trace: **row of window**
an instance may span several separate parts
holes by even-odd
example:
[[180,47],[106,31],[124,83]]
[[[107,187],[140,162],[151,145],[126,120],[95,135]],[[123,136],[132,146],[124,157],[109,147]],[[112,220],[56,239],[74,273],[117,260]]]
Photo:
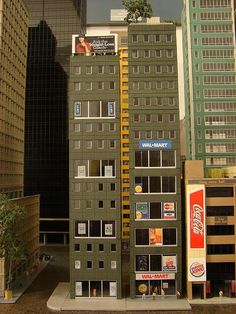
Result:
[[206,197],[233,197],[234,195],[234,188],[232,187],[206,187]]
[[204,76],[204,84],[234,84],[235,82],[235,76],[229,75],[207,75],[209,76]]
[[157,42],[155,43],[162,42],[172,42],[173,40],[173,35],[171,34],[152,34],[154,35],[148,34],[139,35],[137,34],[133,34],[132,37],[132,42],[135,43],[141,42],[141,41],[146,43],[151,42]]
[[169,271],[176,272],[177,270],[177,258],[176,254],[163,255],[161,254],[149,254],[147,255],[136,255],[135,264],[135,269],[137,272],[158,271]]
[[[200,8],[218,7],[231,7],[231,4],[232,0],[200,0]],[[197,1],[193,1],[193,3],[195,2]],[[195,6],[196,5],[192,6],[195,7]]]
[[154,106],[158,105],[159,106],[168,105],[173,106],[176,104],[176,100],[175,97],[143,97],[133,97],[132,101],[132,105],[135,106],[143,106],[141,105],[150,106]]
[[210,143],[207,143],[205,147],[207,153],[223,153],[228,152],[235,153],[236,151],[236,144],[234,143],[228,143],[222,144],[218,143],[214,144]]
[[[116,209],[118,201],[114,200],[80,200],[79,204],[77,204],[77,206],[81,206],[82,208],[89,209],[95,209],[93,210],[101,209],[105,209],[112,210]],[[74,187],[75,185],[77,187],[75,191],[76,192],[80,192],[80,183],[74,183]]]
[[206,158],[206,165],[209,166],[235,166],[236,162],[236,157],[209,157],[211,158]]
[[159,167],[176,167],[176,151],[174,150],[156,150],[158,151],[153,150],[149,151],[143,150],[139,150],[141,151],[135,151],[135,167],[154,167],[152,168]]
[[204,98],[222,98],[229,97],[231,98],[236,96],[236,88],[234,89],[204,89]]
[[177,136],[177,132],[174,130],[157,130],[157,131],[152,130],[148,130],[146,131],[134,131],[133,133],[134,139],[175,139]]
[[[89,252],[96,251],[100,252],[104,252],[108,251],[109,253],[116,252],[117,250],[116,245],[115,243],[111,243],[109,246],[109,249],[105,248],[103,243],[99,243],[98,245],[88,243],[87,245],[86,243],[86,251]],[[74,251],[76,252],[80,252],[82,244],[78,243],[75,243],[74,246]]]
[[143,66],[139,65],[133,65],[132,68],[132,73],[134,74],[145,73],[143,74],[156,73],[174,73],[174,70],[176,73],[176,66],[172,65],[165,65],[155,64],[153,65],[147,65]]
[[235,124],[236,122],[236,116],[234,115],[225,116],[221,115],[223,116],[205,116],[205,125],[224,125]]
[[[216,62],[214,63],[203,63],[203,71],[224,71],[228,72],[229,71],[233,71],[235,70],[235,66],[233,62],[223,62],[225,63],[220,62]],[[199,65],[196,66],[198,67],[195,67],[196,70],[199,71]]]
[[217,235],[234,235],[234,225],[208,225],[207,228],[207,234],[208,236]]
[[114,149],[118,147],[120,145],[116,143],[118,142],[114,140],[87,140],[83,141],[83,143],[81,146],[82,141],[76,140],[73,141],[74,147],[74,149],[95,149]]
[[101,132],[105,131],[114,132],[116,131],[116,124],[114,123],[102,123],[100,122],[96,124],[92,123],[85,123],[82,125],[78,123],[75,123],[74,126],[74,132],[81,132],[79,131],[88,132]]
[[[90,260],[86,261],[85,265],[82,265],[81,261],[79,260],[75,260],[74,264],[74,268],[77,269],[77,270],[82,268],[85,269],[85,268],[90,269],[96,268],[97,269],[104,269],[105,267],[105,262],[102,260],[96,261],[96,265],[94,261]],[[111,261],[110,262],[110,267],[108,268],[106,265],[106,270],[108,269],[115,270],[117,267],[117,262],[113,260]]]
[[75,283],[75,296],[78,297],[90,297],[94,298],[99,297],[116,297],[117,295],[117,282],[115,281],[78,281],[76,282]]
[[[206,209],[207,216],[234,216],[234,206],[207,206]],[[226,225],[222,226],[225,227],[225,226]]]
[[224,24],[218,25],[212,24],[208,24],[206,25],[201,25],[201,32],[204,33],[213,33],[228,32],[232,32],[233,28],[232,30],[232,24]]
[[215,50],[217,49],[212,50],[208,49],[209,50],[202,50],[202,57],[205,58],[211,58],[209,59],[216,58],[233,58],[234,54],[234,50],[232,49],[227,49]]
[[115,221],[97,220],[82,220],[80,221],[75,221],[75,227],[74,236],[77,237],[91,237],[98,238],[102,237],[104,238],[111,237],[115,237]]
[[160,123],[175,122],[177,119],[177,115],[173,113],[167,114],[157,114],[153,115],[149,114],[139,114],[135,113],[134,115],[133,113],[133,121],[134,123],[147,122],[145,123],[154,122]]
[[144,292],[146,296],[151,296],[155,295],[156,296],[164,294],[165,295],[176,295],[176,283],[174,279],[168,280],[169,279],[165,279],[161,280],[136,280],[135,282],[136,296],[139,297],[143,296]]
[[[201,12],[200,17],[201,20],[231,20],[232,18],[232,13],[230,12]],[[192,18],[197,19],[197,15],[195,12]]]
[[145,81],[141,82],[140,80],[136,81],[132,81],[130,84],[131,89],[136,90],[143,90],[151,89],[149,90],[160,89],[176,89],[178,85],[177,82],[178,81]]
[[135,193],[140,193],[138,194],[145,193],[152,193],[156,194],[167,193],[176,193],[176,177],[174,176],[142,176],[138,177],[135,177]]
[[236,137],[236,130],[232,129],[233,130],[227,130],[221,129],[211,130],[207,129],[209,130],[205,130],[205,138],[208,139],[235,139]]
[[210,255],[227,254],[235,254],[235,245],[233,244],[216,244],[212,245],[207,245],[207,254]]
[[236,110],[236,103],[227,103],[221,102],[219,103],[205,103],[204,106],[204,111],[207,112],[235,112]]
[[116,69],[115,65],[105,65],[107,66],[102,65],[98,65],[94,66],[90,65],[82,66],[84,67],[76,65],[74,68],[74,74],[78,75],[83,74],[95,74],[93,73],[100,74],[114,74],[116,73]]
[[138,220],[156,220],[165,219],[163,220],[170,219],[176,219],[177,210],[175,202],[137,202],[139,203],[135,203],[135,219]]
[[148,228],[146,229],[136,229],[135,232],[135,245],[138,246],[160,246],[177,245],[177,229],[175,228]]
[[209,37],[207,38],[202,38],[201,40],[201,44],[204,45],[233,45],[233,37]]
[[75,101],[74,104],[74,115],[75,117],[94,118],[115,117],[115,101],[93,100],[95,101]]
[[77,178],[84,177],[115,177],[116,171],[116,161],[114,160],[75,160],[74,163],[74,169],[77,176]]
[[118,86],[118,84],[114,81],[108,81],[104,82],[98,81],[99,82],[86,81],[80,82],[76,81],[78,82],[74,82],[74,89],[75,91],[86,90],[91,90],[96,89],[101,90],[105,89],[110,90],[115,90]]

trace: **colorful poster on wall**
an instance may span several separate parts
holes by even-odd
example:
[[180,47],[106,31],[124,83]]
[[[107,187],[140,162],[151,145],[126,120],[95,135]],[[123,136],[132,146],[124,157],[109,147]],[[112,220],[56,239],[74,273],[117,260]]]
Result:
[[135,186],[135,193],[142,193],[142,183],[136,183]]
[[165,271],[177,271],[177,262],[176,255],[162,255],[162,270]]
[[144,202],[140,203],[136,203],[136,219],[147,219],[149,218],[148,211],[148,204],[147,202]]
[[136,269],[139,271],[148,271],[149,268],[149,264],[148,255],[139,255],[137,256],[136,265]]
[[175,203],[173,202],[163,202],[163,218],[166,219],[174,219],[176,218]]
[[105,224],[105,235],[108,236],[112,236],[113,234],[113,225],[111,224]]
[[206,281],[206,260],[203,256],[203,258],[197,257],[199,258],[190,258],[189,261],[189,281]]
[[82,282],[75,282],[75,292],[76,296],[82,296]]
[[162,245],[163,243],[162,229],[160,228],[150,228],[149,231],[149,245],[156,245],[154,246]]
[[105,34],[107,33],[101,34],[102,33],[98,34],[86,34],[72,35],[72,54],[86,55],[87,56],[95,54],[115,53],[117,50],[117,34]]

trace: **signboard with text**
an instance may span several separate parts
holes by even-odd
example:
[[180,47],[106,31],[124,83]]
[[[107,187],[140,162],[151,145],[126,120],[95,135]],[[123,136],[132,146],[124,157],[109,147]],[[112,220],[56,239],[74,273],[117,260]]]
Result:
[[173,273],[155,273],[153,274],[149,273],[145,273],[143,274],[136,274],[136,280],[164,280],[162,279],[167,280],[171,280],[175,279],[175,274]]
[[142,140],[140,141],[139,142],[139,149],[159,149],[157,150],[166,149],[171,149],[172,147],[172,141],[168,140],[151,140],[145,141],[147,140]]

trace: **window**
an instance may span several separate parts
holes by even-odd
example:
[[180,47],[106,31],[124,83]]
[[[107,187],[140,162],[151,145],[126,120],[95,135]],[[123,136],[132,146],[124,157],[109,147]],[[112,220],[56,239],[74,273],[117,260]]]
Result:
[[75,172],[77,178],[82,177],[110,177],[115,176],[115,160],[75,160],[74,165]]
[[152,83],[151,81],[145,81],[144,84],[144,89],[151,89]]
[[103,209],[103,202],[104,201],[100,200],[98,202],[98,207],[99,209]]
[[157,58],[161,58],[161,50],[159,49],[157,50],[155,50],[155,55]]
[[112,243],[111,246],[111,250],[112,252],[116,252],[116,244]]
[[115,140],[110,140],[109,143],[109,147],[111,148],[115,148],[116,147],[116,143]]
[[90,252],[92,251],[92,244],[87,244],[87,251]]
[[85,90],[92,90],[92,82],[85,82]]
[[115,237],[115,221],[97,220],[93,220],[89,221],[75,221],[75,237]]
[[139,202],[135,204],[135,212],[136,210],[135,219],[138,220],[144,220],[155,219],[153,220],[162,219],[176,219],[176,203],[174,202]]
[[116,126],[115,123],[110,123],[109,126],[109,130],[111,131],[115,131],[116,130]]
[[134,114],[133,117],[133,121],[136,122],[140,122],[140,115],[138,114]]
[[103,74],[104,72],[104,66],[102,65],[98,65],[98,72],[99,74]]
[[175,122],[175,114],[169,114],[169,122]]
[[99,191],[103,191],[103,183],[99,183],[98,185],[98,189]]
[[103,128],[103,123],[98,123],[97,126],[97,131],[99,132],[103,131],[104,127]]
[[139,66],[137,65],[133,65],[132,68],[133,73],[137,74],[138,72],[139,74]]
[[167,151],[162,150],[154,151],[156,150],[151,151],[147,151],[141,150],[139,151],[135,151],[135,167],[174,167],[176,166],[175,155],[175,151],[173,150],[165,150]]
[[206,187],[206,197],[234,197],[234,191],[233,187]]
[[104,261],[99,261],[99,269],[103,269],[104,267]]
[[81,66],[76,66],[75,65],[74,70],[75,75],[77,75],[81,74]]
[[139,88],[139,82],[138,81],[134,81],[133,83],[132,81],[132,87],[134,90],[138,90]]
[[109,73],[111,74],[115,74],[115,66],[113,65],[109,65]]
[[155,36],[155,40],[156,42],[160,42],[161,40],[161,35],[160,34],[156,34]]
[[77,118],[90,118],[111,117],[115,117],[115,103],[113,100],[109,101],[98,100],[95,100],[91,101],[81,101],[83,102],[75,101],[74,104],[74,116]]
[[92,269],[92,261],[87,261],[87,267],[88,269]]
[[162,72],[162,68],[161,65],[156,65],[155,70],[156,68],[156,73],[161,73]]
[[155,193],[153,194],[160,193],[176,193],[176,186],[175,180],[176,182],[175,176],[162,176],[164,177],[158,176],[160,177],[154,176],[145,176],[141,177],[135,177],[135,193]]
[[86,67],[86,74],[92,74],[92,66],[88,65]]
[[138,35],[137,34],[133,34],[132,37],[132,42],[137,42],[138,40]]
[[150,106],[151,104],[151,98],[149,97],[145,97],[144,100],[146,106]]
[[144,58],[149,58],[150,56],[150,50],[144,50]]
[[97,140],[97,148],[99,149],[103,149],[104,147],[104,140]]
[[111,200],[110,205],[111,209],[115,209],[116,207],[116,201],[115,200]]
[[136,244],[137,246],[141,245],[152,246],[161,246],[176,245],[177,243],[177,229],[175,228],[150,228],[148,229],[136,229]]
[[166,41],[168,42],[172,42],[172,34],[167,34],[166,37]]
[[139,57],[138,50],[136,49],[134,50],[133,48],[132,53],[132,58],[138,58]]
[[139,106],[139,98],[138,97],[134,97],[133,100],[133,105],[135,106]]
[[109,89],[110,89],[114,90],[115,88],[115,82],[114,81],[110,81],[109,84]]
[[140,131],[134,131],[134,139],[140,139]]
[[146,114],[145,117],[145,121],[147,122],[151,122],[151,115],[150,114]]
[[103,244],[99,244],[99,251],[102,252],[104,251],[104,245]]
[[172,49],[168,49],[167,48],[166,53],[167,58],[173,58],[174,52]]
[[111,183],[110,185],[110,189],[111,191],[115,191],[116,190],[116,186],[115,183]]
[[149,35],[148,34],[144,34],[143,37],[143,42],[149,42]]
[[150,130],[148,130],[145,132],[146,136],[147,139],[151,139],[152,137],[152,131]]
[[147,65],[145,66],[144,67],[144,73],[147,73],[145,74],[150,73],[150,67],[151,66]]
[[98,88],[99,90],[103,90],[104,88],[104,82],[98,81],[97,85],[98,83]]
[[78,252],[80,251],[80,244],[75,244],[74,246],[74,250]]
[[81,83],[79,82],[75,82],[74,85],[74,90],[76,91],[80,91],[81,89]]

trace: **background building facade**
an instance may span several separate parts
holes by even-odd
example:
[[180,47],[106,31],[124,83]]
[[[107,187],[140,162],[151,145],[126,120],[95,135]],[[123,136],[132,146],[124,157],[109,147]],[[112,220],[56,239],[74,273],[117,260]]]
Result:
[[187,150],[187,159],[203,159],[206,172],[206,175],[211,175],[211,169],[226,166],[235,165],[236,161],[235,153],[236,149],[235,138],[236,140],[236,115],[235,117],[236,105],[235,59],[234,55],[235,43],[234,10],[234,0],[185,0],[182,19],[183,33],[185,81],[186,122]]
[[162,24],[156,19],[151,19],[149,23],[130,24],[128,33],[129,71],[129,141],[130,193],[130,213],[131,217],[130,234],[130,294],[132,298],[145,294],[148,295],[165,293],[167,295],[175,295],[177,290],[181,289],[182,266],[181,259],[181,211],[180,188],[180,164],[178,88],[176,37],[176,27],[172,24]]
[[41,243],[68,243],[69,235],[68,209],[69,205],[68,167],[68,135],[67,92],[69,69],[69,57],[71,53],[71,37],[73,33],[79,32],[83,29],[86,16],[86,1],[60,0],[56,1],[50,0],[26,0],[29,12],[29,32],[27,78],[26,107],[25,164],[25,195],[37,193],[41,195],[40,227]]

